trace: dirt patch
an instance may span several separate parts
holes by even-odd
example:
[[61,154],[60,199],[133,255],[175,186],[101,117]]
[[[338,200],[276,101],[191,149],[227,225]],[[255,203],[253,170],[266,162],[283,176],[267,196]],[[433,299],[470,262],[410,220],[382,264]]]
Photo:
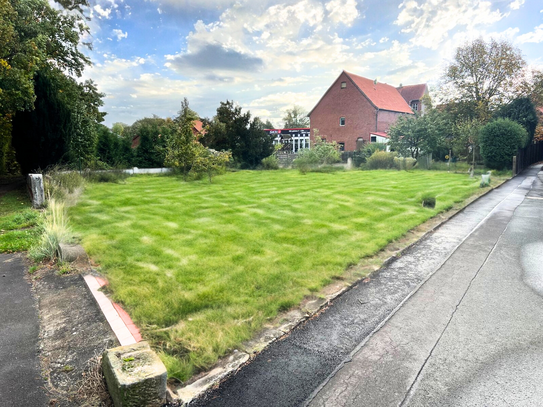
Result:
[[104,350],[119,345],[107,322],[86,286],[81,274],[82,271],[91,271],[84,267],[59,270],[55,265],[43,265],[30,276],[38,302],[40,321],[40,358],[42,371],[51,406],[112,406],[101,372],[100,359]]

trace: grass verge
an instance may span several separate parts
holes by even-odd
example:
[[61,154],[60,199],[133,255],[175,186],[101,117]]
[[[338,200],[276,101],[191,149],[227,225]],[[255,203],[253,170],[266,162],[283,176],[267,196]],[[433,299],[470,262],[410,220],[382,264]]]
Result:
[[39,237],[39,231],[36,227],[39,220],[39,212],[32,209],[30,201],[23,184],[21,187],[7,192],[0,196],[0,253],[24,251],[29,249],[35,243]]
[[[102,267],[109,280],[114,299],[124,304],[143,331],[159,350],[171,376],[184,381],[198,371],[210,367],[218,359],[249,338],[271,318],[297,304],[306,296],[316,292],[362,258],[374,254],[412,228],[469,197],[478,190],[479,181],[460,174],[436,172],[361,171],[301,174],[296,171],[252,172],[241,171],[216,178],[213,184],[202,182],[182,183],[174,177],[156,176],[139,176],[128,179],[125,184],[89,184],[78,205],[69,209],[73,229],[80,234],[88,252]],[[436,197],[436,208],[422,208],[420,196],[427,192]]]

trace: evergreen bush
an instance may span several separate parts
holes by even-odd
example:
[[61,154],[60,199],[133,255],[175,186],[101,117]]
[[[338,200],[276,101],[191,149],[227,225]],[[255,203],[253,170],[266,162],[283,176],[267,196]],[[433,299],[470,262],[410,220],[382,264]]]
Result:
[[485,164],[488,168],[500,170],[510,168],[512,164],[512,157],[517,154],[517,150],[525,145],[528,139],[528,134],[524,127],[519,124],[508,119],[502,119],[500,118],[485,125],[481,130],[480,134],[481,154]]

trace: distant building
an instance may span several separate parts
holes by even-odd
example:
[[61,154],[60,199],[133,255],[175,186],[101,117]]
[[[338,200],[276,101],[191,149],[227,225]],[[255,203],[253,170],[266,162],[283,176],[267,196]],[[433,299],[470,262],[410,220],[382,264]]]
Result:
[[424,93],[419,93],[422,89],[427,92],[426,84],[401,87],[405,90],[406,97],[414,97],[409,102],[403,97],[401,92],[395,87],[343,71],[326,92],[308,115],[310,119],[311,136],[314,137],[317,129],[319,135],[328,141],[336,141],[342,150],[353,151],[360,147],[365,143],[376,142],[388,142],[387,131],[391,125],[395,123],[400,116],[415,114],[409,103],[420,105],[420,101]]
[[404,99],[409,105],[413,111],[422,114],[424,113],[425,107],[422,101],[424,96],[429,94],[428,90],[428,86],[425,84],[419,84],[415,85],[410,85],[404,86],[400,85],[397,89],[400,93]]
[[304,148],[310,148],[310,128],[297,128],[295,129],[265,129],[264,131],[269,134],[275,136],[273,143],[274,145],[281,144],[282,146],[281,151],[288,153],[295,153]]
[[195,136],[200,135],[198,136],[203,136],[206,134],[206,130],[204,129],[202,121],[198,120],[194,120],[193,123],[192,129],[193,133]]

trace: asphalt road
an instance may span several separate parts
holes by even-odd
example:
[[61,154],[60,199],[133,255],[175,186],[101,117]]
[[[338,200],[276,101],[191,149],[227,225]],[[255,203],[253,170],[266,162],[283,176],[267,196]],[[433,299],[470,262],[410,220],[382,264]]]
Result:
[[543,286],[543,172],[534,177],[533,170],[521,186],[504,200],[442,266],[354,356],[351,361],[334,374],[311,400],[310,406],[515,406],[542,406],[543,399]]
[[40,371],[38,355],[38,346],[39,324],[37,307],[31,292],[30,284],[24,278],[26,271],[20,254],[0,254],[0,405],[5,407],[18,406],[46,406],[48,402],[43,389],[43,382],[40,377]]
[[[412,405],[433,405],[416,399],[414,389],[424,385],[425,370],[430,355],[450,325],[458,303],[472,285],[473,279],[489,262],[489,253],[495,250],[517,207],[528,193],[539,169],[534,167],[473,203],[371,278],[368,283],[361,283],[339,297],[327,311],[293,331],[288,337],[271,345],[234,376],[190,406],[272,406],[327,405],[388,406],[408,402]],[[410,311],[410,319],[400,319],[413,302],[419,307]],[[414,336],[409,340],[403,338],[404,331],[394,331],[394,329],[407,328]]]

